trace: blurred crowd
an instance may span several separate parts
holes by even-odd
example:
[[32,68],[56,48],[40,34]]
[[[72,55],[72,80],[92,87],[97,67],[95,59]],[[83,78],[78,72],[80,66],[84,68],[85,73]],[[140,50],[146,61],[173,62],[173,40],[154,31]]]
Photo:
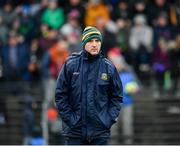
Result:
[[[150,87],[154,81],[158,89],[157,96],[167,92],[176,96],[180,71],[180,0],[154,0],[150,1],[146,0],[62,0],[4,0],[0,2],[0,82],[17,81],[25,81],[29,82],[38,81],[43,81],[45,90],[45,98],[49,103],[49,108],[52,103],[57,76],[63,64],[69,55],[74,52],[78,52],[82,50],[81,41],[81,34],[85,26],[95,26],[100,30],[103,36],[102,53],[116,64],[121,75],[123,70],[129,68],[137,78],[138,82],[143,86]],[[122,62],[126,67],[120,67]]]
[[81,34],[84,27],[90,25],[97,27],[102,33],[104,38],[103,40],[102,51],[106,57],[108,52],[109,51],[114,48],[118,48],[128,64],[132,66],[140,79],[145,85],[149,85],[152,74],[155,79],[161,91],[164,85],[164,79],[169,76],[175,81],[173,89],[176,90],[176,82],[178,77],[179,71],[180,24],[180,4],[179,0],[170,1],[164,0],[156,0],[152,1],[140,0],[89,0],[85,1],[77,0],[70,0],[67,2],[64,0],[29,0],[25,1],[19,0],[15,1],[9,0],[5,0],[0,3],[0,76],[1,80],[17,80],[36,81],[43,78],[48,78],[50,76],[56,79],[59,71],[66,58],[73,52],[77,52],[81,50]]
[[84,1],[78,0],[29,0],[25,1],[21,0],[5,0],[0,2],[0,77],[1,81],[17,81],[21,80],[30,81],[35,81],[43,79],[52,78],[56,79],[59,71],[66,58],[73,52],[77,52],[82,50],[81,43],[81,34],[84,27],[89,25],[97,27],[103,33],[103,38],[102,53],[106,56],[111,49],[118,48],[128,64],[132,66],[143,85],[150,86],[152,77],[155,80],[160,91],[172,85],[172,92],[176,91],[178,83],[179,73],[179,67],[180,29],[180,0],[169,1],[165,0],[155,0],[151,1],[143,0],[88,0]]

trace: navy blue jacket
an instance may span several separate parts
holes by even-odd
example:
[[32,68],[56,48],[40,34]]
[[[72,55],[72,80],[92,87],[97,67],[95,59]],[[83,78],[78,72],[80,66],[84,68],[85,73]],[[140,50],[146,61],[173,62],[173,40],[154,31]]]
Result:
[[108,60],[101,55],[94,57],[90,56],[86,51],[84,51],[77,55],[72,55],[65,63],[60,72],[59,76],[57,80],[57,85],[55,95],[55,100],[59,115],[63,122],[63,135],[70,137],[77,137],[90,140],[91,139],[99,137],[110,137],[110,129],[113,123],[115,123],[119,114],[121,107],[123,92],[122,84],[117,71],[114,65]]

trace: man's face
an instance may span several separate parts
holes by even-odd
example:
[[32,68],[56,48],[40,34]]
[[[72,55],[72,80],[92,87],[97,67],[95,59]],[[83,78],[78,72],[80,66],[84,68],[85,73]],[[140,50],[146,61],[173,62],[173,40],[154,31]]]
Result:
[[99,52],[101,48],[101,41],[97,39],[91,39],[90,41],[86,43],[85,48],[86,51],[92,55],[96,55],[100,53]]

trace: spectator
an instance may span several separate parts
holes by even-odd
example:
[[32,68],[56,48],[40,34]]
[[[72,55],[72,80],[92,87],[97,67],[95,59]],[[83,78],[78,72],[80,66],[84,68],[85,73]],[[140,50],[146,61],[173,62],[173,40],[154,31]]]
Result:
[[170,58],[168,50],[169,49],[167,45],[167,40],[165,38],[161,38],[158,40],[158,44],[153,53],[152,63],[153,70],[155,74],[155,79],[157,84],[158,90],[157,94],[156,93],[155,97],[157,96],[157,98],[159,94],[158,92],[160,92],[160,94],[164,94],[166,92],[165,87],[165,76],[170,72],[168,72],[170,68]]
[[28,46],[23,43],[20,44],[18,41],[18,35],[14,32],[10,32],[9,35],[8,42],[7,46],[3,47],[2,49],[2,53],[3,69],[4,73],[3,73],[5,80],[27,80],[29,79],[29,75],[27,67],[28,67],[29,59],[29,55]]
[[133,73],[130,69],[130,68],[125,61],[123,57],[116,49],[115,49],[108,51],[108,56],[109,58],[113,63],[116,67],[119,73],[119,75],[122,81],[123,89],[123,95],[124,97],[123,102],[123,106],[121,116],[121,118],[119,118],[117,123],[114,125],[113,126],[111,130],[112,132],[112,142],[111,140],[110,144],[119,144],[119,134],[121,122],[122,122],[122,128],[123,140],[123,144],[132,144],[133,142],[133,135],[134,131],[133,122],[133,103],[134,103],[132,94],[139,92],[139,86],[135,77]]
[[130,31],[130,36],[129,41],[131,49],[135,52],[137,52],[138,49],[141,44],[145,46],[148,50],[150,52],[152,52],[152,41],[153,35],[152,28],[147,25],[146,23],[146,19],[144,15],[137,15],[134,19],[134,27],[133,25]]
[[4,23],[8,26],[6,27],[10,27],[15,18],[17,18],[18,17],[16,12],[15,12],[11,3],[6,3],[3,8],[4,9],[0,10],[0,15],[3,16]]
[[38,27],[40,27],[43,22],[42,22],[40,18],[42,17],[42,15],[44,12],[48,7],[48,0],[42,0],[37,4],[35,4],[38,8],[37,12],[36,9],[34,13],[32,11],[32,16],[34,20],[37,24]]
[[129,14],[130,16],[129,11],[129,6],[127,0],[122,0],[118,1],[119,2],[115,5],[114,9],[112,9],[111,13],[111,17],[113,21],[115,21],[119,18],[124,18],[129,19],[130,18]]
[[80,50],[81,46],[80,42],[81,38],[81,34],[82,30],[79,23],[78,18],[79,18],[81,14],[77,11],[75,10],[74,10],[70,11],[70,12],[67,17],[68,17],[67,23],[63,25],[61,29],[60,30],[60,31],[66,38],[68,42],[69,46],[69,50],[71,53],[76,52],[82,51]]
[[40,27],[41,31],[41,35],[38,41],[39,48],[40,48],[43,54],[47,51],[48,51],[49,48],[52,47],[53,44],[57,42],[57,40],[58,30],[53,29],[49,27],[45,24],[42,24]]
[[57,7],[58,6],[57,4],[57,0],[48,0],[48,8],[46,8],[44,12],[42,14],[41,21],[42,23],[46,23],[48,26],[53,28],[54,29],[59,29],[64,23],[65,22],[64,13],[62,9]]
[[44,54],[43,59],[43,64],[42,64],[44,68],[44,71],[43,72],[46,77],[51,77],[55,79],[56,80],[58,76],[59,71],[67,58],[69,56],[68,45],[66,40],[62,37],[61,36],[56,44],[55,44]]
[[134,61],[135,61],[135,67],[134,65],[135,71],[136,73],[141,82],[144,86],[148,86],[148,88],[151,84],[152,75],[151,62],[152,53],[148,52],[147,48],[143,45],[140,45]]
[[167,16],[168,20],[167,18],[167,23],[169,23],[170,5],[169,5],[167,0],[153,0],[155,1],[151,1],[148,6],[148,16],[150,23],[152,26],[156,26],[156,20],[158,16],[162,13],[163,13]]
[[25,39],[28,44],[30,44],[30,43],[33,38],[33,37],[37,37],[35,31],[37,29],[34,29],[35,25],[35,23],[31,16],[31,13],[30,6],[22,5],[21,8],[21,10],[19,14],[20,18],[19,19],[19,24],[18,33],[24,36]]
[[57,43],[52,46],[43,56],[42,65],[43,80],[45,83],[45,98],[48,102],[48,103],[52,102],[53,97],[54,95],[56,83],[56,80],[58,76],[58,73],[62,66],[65,61],[69,55],[68,46],[67,41],[62,37],[60,37]]
[[109,12],[110,14],[108,7],[104,4],[102,0],[98,0],[94,1],[95,0],[89,0],[86,6],[85,13],[85,25],[88,26],[95,26],[96,22],[98,18],[103,18],[104,20],[105,25],[109,20],[110,19],[110,15]]
[[145,0],[136,0],[133,5],[133,7],[131,12],[131,16],[130,16],[132,20],[136,15],[143,15],[147,18],[148,18],[147,15],[147,6]]
[[156,47],[159,39],[161,37],[163,37],[169,40],[172,39],[172,28],[168,23],[168,18],[166,14],[164,13],[160,13],[157,18],[156,21],[156,26],[154,26],[154,31],[153,42],[153,46]]
[[117,41],[118,47],[120,47],[122,53],[126,60],[127,59],[128,61],[129,51],[129,40],[130,30],[129,32],[130,27],[129,20],[123,17],[119,17],[116,21],[117,29],[118,27],[117,37]]
[[83,5],[81,0],[69,0],[69,3],[65,9],[65,13],[67,17],[69,13],[73,11],[75,11],[80,14],[78,18],[78,22],[83,29],[84,25],[84,21],[85,9]]

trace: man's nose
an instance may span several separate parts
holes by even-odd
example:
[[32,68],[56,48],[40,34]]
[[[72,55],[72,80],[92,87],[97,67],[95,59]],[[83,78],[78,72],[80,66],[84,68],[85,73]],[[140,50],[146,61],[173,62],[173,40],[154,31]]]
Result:
[[95,41],[92,42],[94,47],[95,46],[97,45],[97,42]]

